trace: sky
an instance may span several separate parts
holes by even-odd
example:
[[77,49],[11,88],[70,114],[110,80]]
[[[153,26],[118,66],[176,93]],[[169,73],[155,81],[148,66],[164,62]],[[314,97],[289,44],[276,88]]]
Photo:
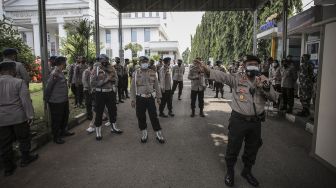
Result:
[[[194,35],[195,34],[197,25],[200,24],[202,16],[205,12],[172,12],[172,20],[169,27],[168,26],[168,31],[169,40],[174,40],[179,41],[180,51],[181,54],[187,47],[191,48],[190,39],[190,35]],[[309,9],[310,7],[314,5],[314,1],[313,3],[312,0],[302,0],[302,3],[304,7],[303,10]]]
[[180,52],[181,54],[188,46],[190,50],[191,43],[190,45],[191,40],[190,35],[194,35],[195,34],[197,25],[201,23],[202,16],[205,12],[172,12],[172,19],[169,26],[167,31],[169,38],[169,40],[173,41],[177,41],[179,42]]

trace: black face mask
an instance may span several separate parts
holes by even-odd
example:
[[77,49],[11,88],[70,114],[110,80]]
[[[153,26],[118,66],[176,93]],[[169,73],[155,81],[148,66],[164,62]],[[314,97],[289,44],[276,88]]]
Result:
[[108,62],[102,62],[102,65],[106,67],[108,64]]
[[183,65],[181,64],[183,63],[178,63],[179,66]]
[[250,77],[254,77],[260,75],[260,72],[255,70],[246,70],[246,75]]

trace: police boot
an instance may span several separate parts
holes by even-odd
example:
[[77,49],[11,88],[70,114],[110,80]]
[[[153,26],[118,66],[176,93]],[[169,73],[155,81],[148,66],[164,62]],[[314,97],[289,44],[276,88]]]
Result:
[[178,100],[183,100],[181,98],[181,94],[178,95]]
[[111,130],[112,133],[121,134],[123,133],[123,131],[117,128],[116,123],[112,123]]
[[165,142],[165,140],[163,136],[161,131],[157,131],[156,134],[156,139],[157,139],[159,143],[164,144]]
[[172,117],[176,116],[175,115],[172,111],[169,111],[168,115]]
[[25,167],[27,166],[34,161],[38,159],[39,155],[38,157],[38,154],[31,155],[29,151],[24,151],[26,152],[22,152],[22,158],[20,164],[21,167]]
[[59,144],[63,144],[66,142],[58,135],[53,137],[55,138],[53,139],[54,143]]
[[96,127],[96,140],[98,141],[102,140],[101,129],[101,127]]
[[200,117],[205,117],[203,110],[203,108],[200,108]]
[[195,115],[195,109],[193,107],[192,112],[190,116],[190,117],[194,117]]
[[232,167],[228,167],[227,172],[226,176],[225,174],[225,178],[224,181],[225,179],[225,184],[230,187],[234,186],[234,168]]
[[148,133],[146,129],[144,130],[142,130],[141,144],[142,143],[146,143],[148,139]]
[[249,184],[255,187],[259,186],[259,183],[257,179],[252,175],[251,171],[251,167],[249,167],[245,166],[241,174],[242,177],[246,179]]
[[218,98],[218,92],[216,90],[216,94],[214,98]]
[[161,117],[167,118],[169,116],[163,113],[165,112],[160,112],[159,115]]
[[221,92],[221,98],[224,99],[224,94],[225,93]]

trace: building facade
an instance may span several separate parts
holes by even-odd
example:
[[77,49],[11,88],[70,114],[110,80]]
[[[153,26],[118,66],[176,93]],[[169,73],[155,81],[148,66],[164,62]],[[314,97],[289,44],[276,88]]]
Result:
[[[179,49],[177,41],[170,41],[166,31],[171,17],[171,13],[161,12],[140,12],[136,13],[123,13],[122,18],[122,41],[123,47],[130,43],[139,43],[144,48],[136,55],[146,55],[150,56],[158,54],[162,57],[170,57],[175,60],[180,57]],[[64,29],[64,23],[70,22],[86,18],[90,20],[94,20],[94,0],[46,0],[46,6],[48,50],[49,56],[56,55],[61,55],[62,40],[66,37],[66,32]],[[32,51],[36,56],[40,55],[40,36],[38,21],[37,0],[5,0],[3,4],[3,12],[5,16],[12,19],[13,23],[18,29],[23,39],[30,48],[31,46]],[[118,12],[105,1],[100,1],[100,33],[101,53],[106,53],[110,58],[119,56],[119,44],[118,29],[119,25],[118,18]],[[124,53],[125,58],[132,58],[132,54],[130,50],[126,50]]]

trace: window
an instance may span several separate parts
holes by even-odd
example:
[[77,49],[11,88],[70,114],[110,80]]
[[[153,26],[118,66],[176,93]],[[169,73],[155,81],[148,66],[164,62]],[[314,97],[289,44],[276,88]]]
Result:
[[135,12],[135,17],[138,18],[138,12]]
[[152,17],[152,12],[149,12],[149,17]]
[[150,28],[144,28],[144,40],[145,42],[149,42],[150,40]]
[[22,32],[21,34],[22,40],[25,41],[23,42],[27,44],[27,36],[25,32]]
[[106,42],[107,44],[111,44],[111,31],[110,30],[106,30]]
[[131,28],[131,42],[137,42],[137,33],[136,28]]
[[142,12],[142,17],[145,17],[145,12]]
[[156,12],[156,17],[159,17],[159,12]]
[[145,56],[150,57],[150,49],[145,49]]
[[165,12],[163,12],[163,19],[167,19],[167,13]]

